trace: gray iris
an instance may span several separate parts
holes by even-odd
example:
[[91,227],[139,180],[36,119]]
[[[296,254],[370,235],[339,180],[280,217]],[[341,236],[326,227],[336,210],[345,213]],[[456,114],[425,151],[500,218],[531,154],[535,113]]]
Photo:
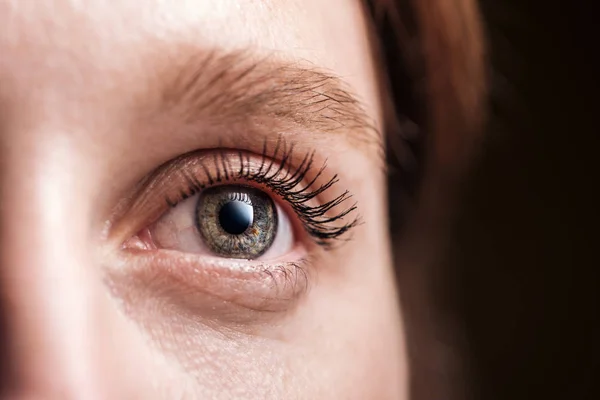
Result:
[[224,185],[207,189],[201,192],[196,208],[196,225],[207,247],[214,253],[223,257],[251,259],[259,257],[272,245],[277,231],[277,214],[275,206],[272,200],[266,193],[251,187],[240,185]]

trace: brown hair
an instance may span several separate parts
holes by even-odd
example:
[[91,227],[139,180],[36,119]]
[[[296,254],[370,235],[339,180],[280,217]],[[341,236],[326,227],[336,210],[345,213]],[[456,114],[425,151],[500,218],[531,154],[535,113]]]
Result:
[[444,245],[442,241],[459,183],[479,142],[486,113],[486,57],[481,17],[476,0],[368,0],[366,4],[372,17],[377,56],[382,62],[382,93],[388,98],[386,111],[386,135],[390,168],[388,183],[390,223],[401,304],[405,321],[412,399],[466,398],[465,378],[461,355],[465,344],[460,342],[461,330],[443,303],[444,271],[440,271],[439,252],[430,251]]

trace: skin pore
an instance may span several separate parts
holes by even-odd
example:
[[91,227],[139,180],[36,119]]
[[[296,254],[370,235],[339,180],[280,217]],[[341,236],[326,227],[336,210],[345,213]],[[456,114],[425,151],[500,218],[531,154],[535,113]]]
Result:
[[[183,398],[230,399],[396,399],[406,397],[405,350],[390,256],[381,150],[382,108],[363,9],[359,0],[212,1],[99,1],[51,0],[35,2],[0,1],[0,282],[3,394],[12,398],[80,399]],[[190,245],[180,235],[180,226],[193,227],[193,207],[186,208],[205,187],[217,185],[249,185],[271,196],[289,227],[272,251],[255,260],[224,258]],[[348,226],[332,243],[318,243],[324,234]],[[159,232],[182,246],[164,250]],[[289,191],[306,189],[294,194],[315,193],[303,203]],[[284,189],[288,177],[298,176],[298,185]]]

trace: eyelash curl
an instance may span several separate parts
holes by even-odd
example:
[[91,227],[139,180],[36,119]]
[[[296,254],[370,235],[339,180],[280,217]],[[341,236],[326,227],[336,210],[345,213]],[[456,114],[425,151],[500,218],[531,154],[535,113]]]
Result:
[[[294,144],[288,145],[280,136],[273,150],[269,152],[266,139],[263,143],[260,166],[257,171],[253,172],[249,155],[244,156],[242,151],[237,151],[240,167],[232,167],[231,163],[224,155],[224,151],[214,153],[213,159],[215,172],[211,173],[209,169],[202,162],[199,164],[207,178],[207,184],[201,182],[195,177],[185,171],[181,171],[187,183],[187,188],[181,191],[179,198],[175,199],[166,198],[167,204],[171,207],[206,188],[225,181],[241,179],[245,181],[258,183],[267,187],[286,202],[295,212],[303,225],[305,230],[313,239],[316,243],[326,249],[330,249],[336,241],[350,239],[342,237],[350,230],[360,224],[360,216],[354,216],[350,221],[339,224],[346,217],[357,210],[357,204],[353,203],[332,215],[330,213],[339,206],[351,199],[352,195],[346,190],[332,199],[320,205],[310,205],[312,200],[334,186],[339,181],[338,174],[334,175],[331,179],[315,188],[315,184],[323,174],[327,165],[326,161],[317,171],[314,165],[314,150],[306,153],[297,167],[293,167],[290,162],[294,149]],[[303,184],[306,177],[316,171],[308,183]]]

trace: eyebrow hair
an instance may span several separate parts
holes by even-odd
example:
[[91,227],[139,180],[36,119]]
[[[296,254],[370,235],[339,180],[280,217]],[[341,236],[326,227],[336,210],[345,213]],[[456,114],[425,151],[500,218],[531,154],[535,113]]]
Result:
[[189,124],[199,120],[220,124],[241,122],[248,123],[266,118],[272,120],[278,127],[306,129],[311,132],[338,133],[354,144],[374,146],[379,152],[383,147],[382,138],[373,118],[369,117],[361,102],[344,81],[330,73],[303,62],[285,62],[277,60],[271,55],[258,58],[247,51],[225,52],[216,50],[196,54],[176,67],[171,79],[167,79],[160,96],[161,105],[177,112],[178,117]]

